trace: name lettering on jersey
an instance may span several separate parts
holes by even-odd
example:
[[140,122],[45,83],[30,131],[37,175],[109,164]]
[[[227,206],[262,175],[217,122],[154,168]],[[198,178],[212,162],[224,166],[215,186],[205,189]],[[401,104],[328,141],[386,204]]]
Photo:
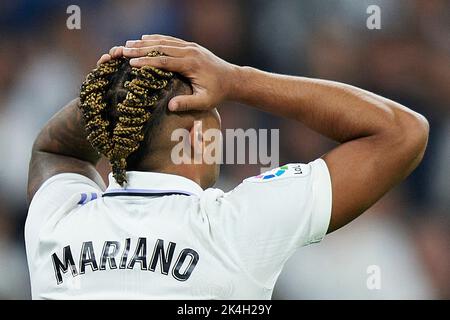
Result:
[[175,256],[176,243],[170,242],[166,245],[163,239],[158,239],[154,245],[152,255],[148,261],[147,238],[139,237],[135,245],[134,250],[130,252],[132,242],[131,238],[127,238],[122,244],[118,241],[105,241],[102,248],[100,255],[96,255],[94,245],[92,241],[83,242],[79,256],[78,264],[77,265],[70,245],[64,247],[62,251],[62,260],[56,252],[51,255],[57,284],[62,284],[64,280],[62,276],[70,270],[72,277],[85,274],[87,272],[91,272],[120,269],[127,270],[139,269],[142,271],[159,272],[166,276],[170,273],[173,278],[179,281],[185,281],[189,279],[199,260],[199,255],[194,249],[188,248],[184,248]]

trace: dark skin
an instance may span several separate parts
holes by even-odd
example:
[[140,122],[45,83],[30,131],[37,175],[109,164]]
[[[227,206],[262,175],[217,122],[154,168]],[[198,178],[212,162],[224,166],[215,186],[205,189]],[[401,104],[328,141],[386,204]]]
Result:
[[[199,45],[176,38],[158,35],[146,35],[140,40],[128,42],[125,47],[115,47],[107,54],[102,56],[99,63],[123,55],[131,59],[130,64],[136,67],[147,65],[179,73],[190,81],[194,93],[179,95],[171,99],[168,105],[169,110],[176,112],[195,110],[211,111],[223,101],[230,100],[254,106],[261,110],[296,120],[341,144],[322,157],[330,170],[332,189],[332,212],[328,232],[334,231],[355,219],[393,187],[409,175],[419,164],[424,154],[428,140],[429,128],[427,120],[419,114],[393,101],[364,90],[340,83],[323,80],[272,74],[255,69],[230,64]],[[87,144],[80,116],[74,105],[69,105],[51,120],[37,139],[34,147],[29,176],[29,199],[33,196],[40,184],[53,175],[64,172],[74,172],[82,174],[102,185],[102,181],[95,169],[95,164],[99,158]],[[185,176],[195,181],[200,181],[210,167],[175,167],[169,163],[159,172],[170,172]],[[166,54],[160,57],[146,57],[147,53],[155,50]]]
[[[92,147],[86,138],[85,123],[79,107],[79,98],[70,102],[48,122],[37,137],[33,146],[28,177],[28,202],[30,203],[35,193],[46,180],[59,173],[77,173],[85,176],[92,180],[104,191],[105,185],[100,175],[96,170],[96,166],[101,157]],[[178,128],[183,128],[191,132],[191,136],[195,135],[194,121],[203,121],[203,131],[220,127],[220,118],[215,108],[214,110],[177,113],[168,112],[160,125],[156,128],[157,138],[150,143],[152,152],[144,156],[132,170],[147,171],[176,174],[191,179],[204,188],[212,186],[215,182],[219,173],[219,165],[197,164],[188,164],[176,165],[171,162],[170,156],[171,148],[177,143],[170,141],[171,133]],[[190,87],[179,83],[175,89],[180,94],[192,94]]]
[[[137,67],[148,65],[179,73],[191,81],[194,94],[174,97],[169,103],[168,108],[173,111],[196,110],[207,110],[226,100],[230,100],[249,105],[264,111],[299,121],[313,130],[341,144],[322,156],[328,167],[331,176],[332,190],[332,212],[328,233],[336,230],[353,220],[380,199],[383,195],[408,176],[419,164],[425,152],[429,133],[429,124],[423,116],[396,102],[359,88],[341,83],[325,80],[274,74],[247,67],[236,66],[221,59],[205,48],[197,44],[172,37],[160,35],[143,35],[141,40],[128,41],[125,46],[112,48],[110,55],[122,54],[130,59],[130,64]],[[149,57],[145,55],[154,49],[166,55],[158,57]],[[102,56],[101,61],[107,60],[109,56]]]
[[53,116],[40,133],[34,143],[29,167],[28,184],[28,198],[29,203],[42,183],[54,175],[61,173],[77,173],[85,176],[97,183],[100,187],[105,188],[104,182],[95,167],[100,159],[100,155],[92,148],[86,137],[86,133],[84,127],[84,121],[80,109],[78,108],[79,98],[73,100],[59,112]]

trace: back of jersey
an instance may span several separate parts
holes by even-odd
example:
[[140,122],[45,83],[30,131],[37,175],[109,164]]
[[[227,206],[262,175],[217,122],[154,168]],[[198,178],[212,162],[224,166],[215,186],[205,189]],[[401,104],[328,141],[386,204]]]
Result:
[[[331,188],[327,168],[321,160],[307,165],[288,165],[283,167],[286,173],[275,175],[276,179],[250,178],[228,194],[216,189],[203,190],[194,182],[183,177],[168,174],[141,172],[129,172],[126,188],[119,187],[111,177],[107,191],[103,193],[94,182],[79,174],[60,174],[51,178],[42,185],[31,203],[26,225],[26,246],[34,299],[270,299],[275,282],[284,263],[297,247],[321,240],[326,233],[331,209]],[[272,202],[281,200],[282,206]]]

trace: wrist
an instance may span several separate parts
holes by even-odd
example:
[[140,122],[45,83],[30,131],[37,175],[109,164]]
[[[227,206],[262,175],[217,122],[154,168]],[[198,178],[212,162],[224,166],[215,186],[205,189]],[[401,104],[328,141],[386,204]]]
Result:
[[226,96],[226,100],[240,102],[243,96],[243,92],[245,91],[245,85],[247,82],[247,78],[251,68],[250,67],[240,66],[232,64],[229,73],[227,77],[229,84]]

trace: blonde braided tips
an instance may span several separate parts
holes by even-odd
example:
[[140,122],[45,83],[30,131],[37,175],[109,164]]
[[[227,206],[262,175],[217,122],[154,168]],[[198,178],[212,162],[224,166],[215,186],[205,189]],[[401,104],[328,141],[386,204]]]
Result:
[[[118,71],[121,64],[129,62],[126,58],[111,60],[100,65],[89,73],[81,86],[80,95],[80,107],[84,116],[87,139],[96,150],[108,158],[112,166],[113,177],[122,186],[126,181],[127,157],[139,149],[141,143],[144,139],[144,126],[151,118],[154,107],[159,98],[160,91],[166,87],[173,74],[150,66],[146,66],[139,68],[131,67],[131,80],[124,83],[126,94],[125,99],[114,105],[110,105],[106,102],[105,95],[111,84],[111,77]],[[115,123],[108,120],[107,114],[108,108],[114,108],[117,115]],[[159,51],[152,51],[148,56],[157,56],[162,55]]]

